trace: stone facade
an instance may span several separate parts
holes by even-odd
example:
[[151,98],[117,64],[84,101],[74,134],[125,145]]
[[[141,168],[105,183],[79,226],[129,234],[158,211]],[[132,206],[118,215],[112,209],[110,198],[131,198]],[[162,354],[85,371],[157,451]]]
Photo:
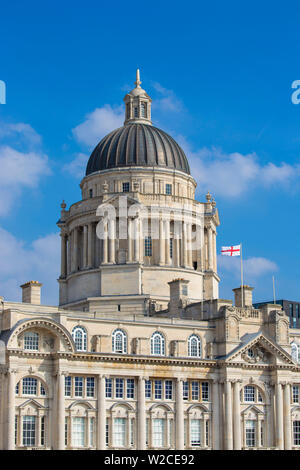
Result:
[[[0,445],[1,449],[211,449],[291,449],[300,447],[300,330],[289,328],[289,320],[280,305],[267,304],[256,310],[252,304],[252,287],[243,286],[243,303],[240,288],[235,289],[235,306],[230,300],[219,299],[216,254],[216,228],[220,224],[215,202],[208,193],[204,204],[195,200],[195,181],[188,172],[179,170],[175,168],[145,165],[113,167],[87,174],[81,183],[82,199],[67,209],[63,202],[59,224],[61,235],[60,306],[54,307],[41,305],[41,283],[34,281],[23,284],[22,303],[10,302],[1,297],[0,326],[1,364],[0,373]],[[141,88],[138,74],[135,89],[125,97],[126,113],[125,125],[151,125],[151,100]],[[122,239],[120,228],[120,198],[126,194],[127,225]],[[102,213],[109,206],[114,208],[116,218],[107,220]],[[160,234],[155,238],[146,226],[151,220]],[[198,245],[191,244],[195,230],[199,235]],[[146,207],[147,213],[129,210],[138,206]],[[99,220],[106,236],[98,238]],[[183,208],[188,217],[183,220],[177,215]]]

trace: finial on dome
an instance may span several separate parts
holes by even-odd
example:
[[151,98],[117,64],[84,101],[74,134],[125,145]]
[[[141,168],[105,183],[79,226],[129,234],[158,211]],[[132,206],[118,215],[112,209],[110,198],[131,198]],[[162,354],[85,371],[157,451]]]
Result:
[[136,88],[140,88],[140,86],[142,82],[140,80],[140,71],[138,68],[136,71],[136,83],[135,81]]
[[206,199],[208,203],[211,202],[212,197],[209,191],[208,191],[206,195]]

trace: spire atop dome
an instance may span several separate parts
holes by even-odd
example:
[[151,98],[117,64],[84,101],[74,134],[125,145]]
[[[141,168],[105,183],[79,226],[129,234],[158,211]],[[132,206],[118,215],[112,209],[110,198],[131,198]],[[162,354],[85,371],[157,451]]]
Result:
[[151,99],[144,89],[141,88],[140,71],[141,70],[137,69],[136,74],[135,88],[125,96],[124,100],[126,108],[125,115],[125,125],[133,123],[138,123],[147,124],[151,125]]

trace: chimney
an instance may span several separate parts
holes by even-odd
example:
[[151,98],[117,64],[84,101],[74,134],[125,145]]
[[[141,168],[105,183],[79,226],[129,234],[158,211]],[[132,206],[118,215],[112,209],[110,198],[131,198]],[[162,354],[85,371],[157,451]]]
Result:
[[170,298],[169,309],[172,314],[178,314],[182,307],[186,305],[188,298],[188,287],[189,281],[184,279],[176,279],[168,283],[170,287]]
[[[233,291],[235,295],[235,306],[238,307],[242,307],[242,303],[244,307],[252,307],[252,292],[254,288],[247,285],[245,285],[238,288],[233,289]],[[243,293],[244,302],[242,302],[242,291]]]
[[41,303],[41,290],[42,284],[37,281],[30,281],[20,286],[22,289],[22,302],[24,303],[28,303],[36,305],[40,305]]

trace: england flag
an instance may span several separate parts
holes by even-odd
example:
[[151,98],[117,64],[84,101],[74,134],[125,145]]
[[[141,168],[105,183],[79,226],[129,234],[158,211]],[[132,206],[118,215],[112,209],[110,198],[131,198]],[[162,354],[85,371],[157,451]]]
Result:
[[238,245],[236,246],[222,247],[221,252],[222,255],[227,256],[240,256],[241,254],[241,245]]

